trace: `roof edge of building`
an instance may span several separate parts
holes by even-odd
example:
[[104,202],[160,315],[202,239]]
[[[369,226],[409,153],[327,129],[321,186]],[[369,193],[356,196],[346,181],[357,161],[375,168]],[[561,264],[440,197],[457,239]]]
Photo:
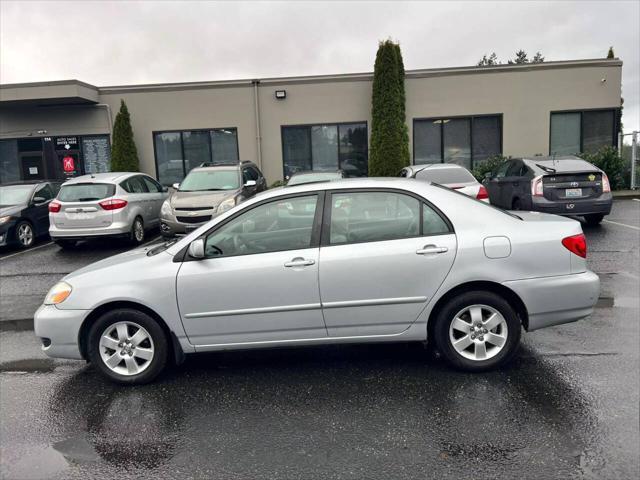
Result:
[[[0,89],[38,87],[42,86],[79,85],[96,90],[101,94],[108,94],[145,91],[164,91],[209,88],[216,88],[251,86],[255,84],[266,84],[274,86],[292,84],[316,83],[348,81],[370,81],[373,77],[373,72],[284,77],[273,77],[257,79],[181,82],[107,86],[99,87],[75,79],[54,81],[7,84],[0,84]],[[517,64],[505,64],[486,66],[469,66],[406,70],[405,75],[406,79],[471,74],[496,73],[514,71],[526,71],[569,68],[580,68],[598,66],[621,67],[624,63],[618,58],[610,59],[603,58],[599,59],[591,59],[552,61],[539,63]]]

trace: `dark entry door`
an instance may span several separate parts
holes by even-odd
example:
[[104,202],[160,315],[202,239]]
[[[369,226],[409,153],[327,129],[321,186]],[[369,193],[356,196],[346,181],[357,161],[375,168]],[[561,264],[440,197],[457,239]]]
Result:
[[43,157],[41,153],[35,154],[22,154],[20,155],[22,166],[22,178],[25,180],[44,179],[45,175]]

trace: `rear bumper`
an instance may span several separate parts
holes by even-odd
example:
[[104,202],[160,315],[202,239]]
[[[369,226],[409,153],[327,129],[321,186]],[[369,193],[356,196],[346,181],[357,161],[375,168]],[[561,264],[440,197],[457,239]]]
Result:
[[528,331],[571,322],[579,320],[590,315],[599,297],[600,287],[599,277],[590,270],[582,273],[504,282],[504,285],[514,291],[523,301],[528,313]]
[[83,321],[90,312],[89,310],[67,310],[59,309],[52,305],[41,305],[34,315],[34,331],[36,336],[49,341],[47,346],[43,343],[42,350],[47,356],[55,358],[83,359],[78,343],[79,337],[79,331]]
[[561,215],[577,215],[600,214],[606,215],[610,213],[612,206],[612,197],[611,193],[605,193],[600,196],[592,199],[560,200],[550,201],[545,198],[537,197],[532,197],[532,210]]
[[132,226],[125,222],[113,222],[109,227],[86,228],[60,228],[51,223],[48,233],[54,242],[57,239],[80,240],[90,238],[95,238],[109,236],[125,236],[130,233]]

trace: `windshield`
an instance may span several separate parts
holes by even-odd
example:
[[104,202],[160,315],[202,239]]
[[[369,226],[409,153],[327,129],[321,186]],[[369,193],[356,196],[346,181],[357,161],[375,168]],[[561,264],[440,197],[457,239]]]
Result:
[[65,202],[73,202],[94,201],[103,199],[115,195],[115,185],[111,184],[93,183],[77,183],[79,184],[63,185],[57,197],[58,200]]
[[334,180],[342,178],[341,174],[336,172],[318,172],[314,173],[302,174],[293,175],[286,184],[290,186],[314,182],[327,181]]
[[477,182],[470,172],[462,168],[427,168],[416,173],[416,179],[431,181],[430,182],[444,185],[448,184]]
[[34,185],[9,185],[0,187],[0,206],[10,206],[24,204],[29,202],[33,189]]
[[240,188],[238,170],[200,170],[190,172],[180,185],[179,191],[183,192],[200,191],[225,190],[234,190]]

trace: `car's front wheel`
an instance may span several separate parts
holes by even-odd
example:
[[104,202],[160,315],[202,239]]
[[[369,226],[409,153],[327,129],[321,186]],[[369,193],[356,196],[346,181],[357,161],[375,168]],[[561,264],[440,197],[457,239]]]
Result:
[[437,316],[434,332],[437,347],[448,362],[456,368],[469,371],[483,371],[495,368],[509,361],[517,351],[521,334],[521,324],[516,312],[506,300],[493,292],[485,291],[470,291],[454,297],[446,303]]
[[16,237],[18,243],[21,248],[29,248],[34,244],[35,240],[35,233],[31,224],[27,221],[22,221],[18,223],[15,229],[15,233]]
[[133,309],[117,309],[103,314],[91,327],[87,346],[89,358],[99,371],[111,380],[123,384],[142,384],[152,381],[165,367],[168,355],[168,345],[166,335],[158,323],[152,318],[146,314]]

